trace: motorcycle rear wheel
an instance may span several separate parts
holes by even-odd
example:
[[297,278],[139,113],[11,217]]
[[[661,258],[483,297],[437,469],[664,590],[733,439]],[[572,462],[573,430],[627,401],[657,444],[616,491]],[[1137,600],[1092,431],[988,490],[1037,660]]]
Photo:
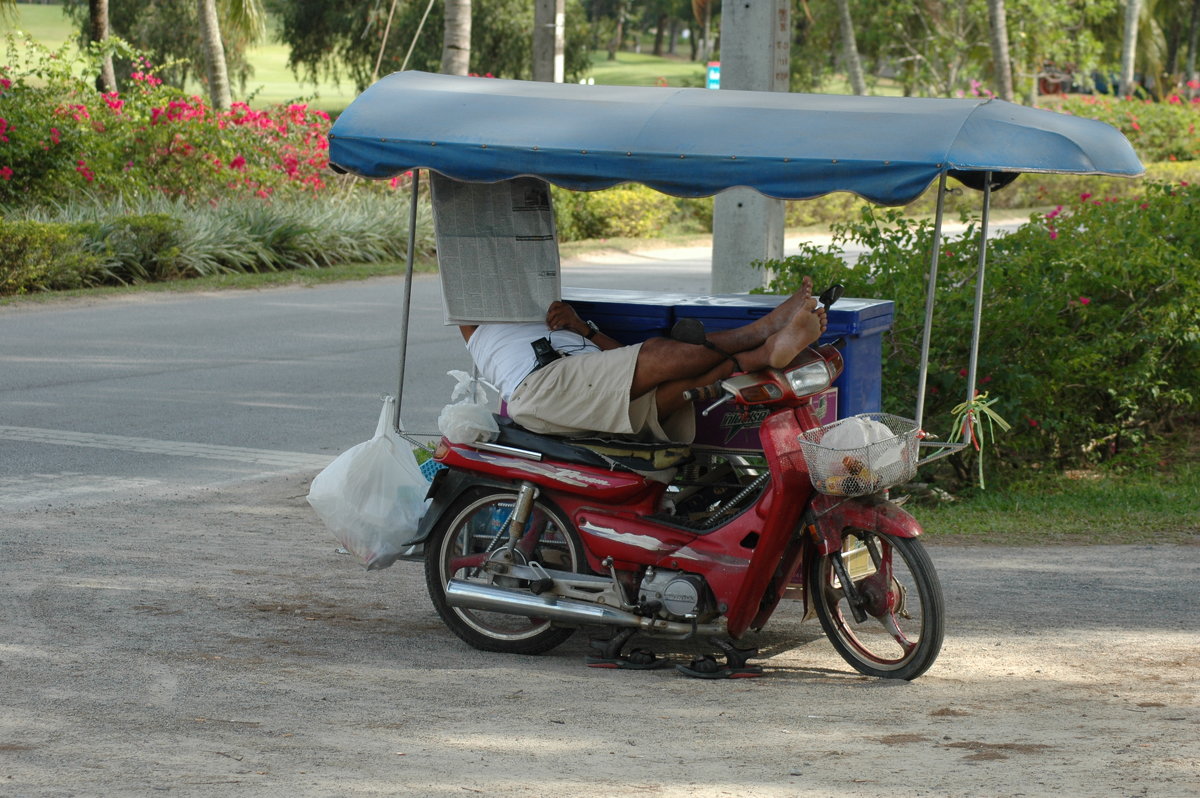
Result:
[[[425,571],[428,591],[437,612],[448,628],[469,645],[484,651],[519,654],[540,654],[558,646],[573,634],[574,629],[553,626],[549,620],[450,606],[445,595],[450,578],[514,588],[526,588],[529,582],[509,577],[500,583],[481,569],[488,556],[507,545],[508,533],[499,529],[514,507],[517,492],[497,488],[468,493],[446,512],[432,530],[426,545]],[[574,530],[558,509],[542,501],[536,501],[516,549],[518,558],[527,562],[536,561],[553,570],[580,572],[586,570],[582,544]]]
[[[859,672],[875,677],[912,680],[924,673],[935,661],[940,651],[944,633],[944,604],[939,580],[925,550],[917,540],[863,531],[850,531],[841,553],[851,581],[865,600],[866,619],[861,623],[857,621],[834,567],[833,554],[811,558],[807,582],[811,601],[823,628],[837,652]],[[890,567],[890,579],[884,576]]]

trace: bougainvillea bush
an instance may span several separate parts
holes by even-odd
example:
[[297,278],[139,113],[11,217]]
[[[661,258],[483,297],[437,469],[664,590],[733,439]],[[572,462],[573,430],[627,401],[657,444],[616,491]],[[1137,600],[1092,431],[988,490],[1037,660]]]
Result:
[[88,76],[96,74],[96,50],[77,55],[47,50],[28,39],[19,43],[9,35],[5,62],[0,62],[0,207],[59,201],[86,193],[101,197],[131,197],[152,192],[196,203],[232,196],[274,197],[316,193],[329,177],[327,159],[329,119],[325,113],[297,103],[260,111],[238,102],[228,111],[214,111],[204,99],[163,84],[142,55],[125,50],[136,66],[121,92],[100,94]]
[[[1200,186],[1179,183],[1146,185],[1143,197],[1118,199],[1082,193],[1069,204],[1035,215],[1016,232],[989,241],[977,389],[997,401],[993,408],[1014,426],[987,449],[1000,466],[1015,467],[1037,462],[1065,465],[1111,456],[1200,413],[1200,229]],[[807,272],[821,285],[836,281],[846,285],[848,296],[891,298],[896,302],[894,328],[884,336],[883,409],[911,417],[914,411],[932,226],[903,218],[897,211],[866,208],[856,221],[837,226],[834,252],[810,247],[800,255],[767,264],[774,272],[773,291],[791,292]],[[952,408],[968,398],[966,380],[978,252],[977,230],[942,242],[925,426],[943,438],[951,433]],[[848,242],[866,247],[854,267],[846,267],[837,251]],[[961,476],[969,478],[971,452],[955,460]]]
[[[1145,99],[1082,95],[1066,95],[1057,110],[1062,112],[1106,122],[1121,130],[1144,162],[1200,160],[1200,96],[1190,100],[1178,94],[1172,94],[1160,101]],[[1200,90],[1200,84],[1194,81],[1188,86]]]

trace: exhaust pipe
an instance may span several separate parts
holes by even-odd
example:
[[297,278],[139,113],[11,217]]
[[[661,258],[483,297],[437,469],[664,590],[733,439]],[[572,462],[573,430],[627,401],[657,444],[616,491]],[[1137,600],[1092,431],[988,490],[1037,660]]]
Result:
[[696,634],[724,634],[724,624],[710,624],[696,625],[646,617],[613,607],[546,594],[537,595],[521,590],[451,579],[446,588],[447,604],[455,607],[547,619],[565,625],[589,625],[614,626],[639,629],[643,632],[687,637]]

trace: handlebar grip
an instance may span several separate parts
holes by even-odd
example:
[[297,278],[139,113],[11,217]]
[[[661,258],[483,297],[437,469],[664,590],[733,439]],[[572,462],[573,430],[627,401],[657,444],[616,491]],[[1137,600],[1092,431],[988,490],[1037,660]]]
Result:
[[725,392],[721,385],[720,381],[708,385],[686,390],[682,393],[685,401],[709,400],[719,398],[723,396]]

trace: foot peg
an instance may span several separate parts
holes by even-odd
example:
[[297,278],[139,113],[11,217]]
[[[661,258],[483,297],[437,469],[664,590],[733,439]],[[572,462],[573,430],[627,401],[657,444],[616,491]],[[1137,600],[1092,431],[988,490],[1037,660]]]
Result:
[[747,665],[748,658],[759,655],[758,648],[738,649],[725,640],[711,639],[713,643],[721,649],[727,661],[722,665],[713,656],[698,656],[688,665],[677,664],[675,669],[687,677],[708,679],[747,678],[763,676],[763,669],[759,666]]
[[632,650],[625,656],[620,652],[636,632],[632,629],[625,629],[608,640],[590,640],[591,647],[598,650],[601,654],[586,656],[585,661],[587,667],[614,669],[648,670],[660,668],[668,664],[666,659],[660,658],[647,649],[641,648]]

